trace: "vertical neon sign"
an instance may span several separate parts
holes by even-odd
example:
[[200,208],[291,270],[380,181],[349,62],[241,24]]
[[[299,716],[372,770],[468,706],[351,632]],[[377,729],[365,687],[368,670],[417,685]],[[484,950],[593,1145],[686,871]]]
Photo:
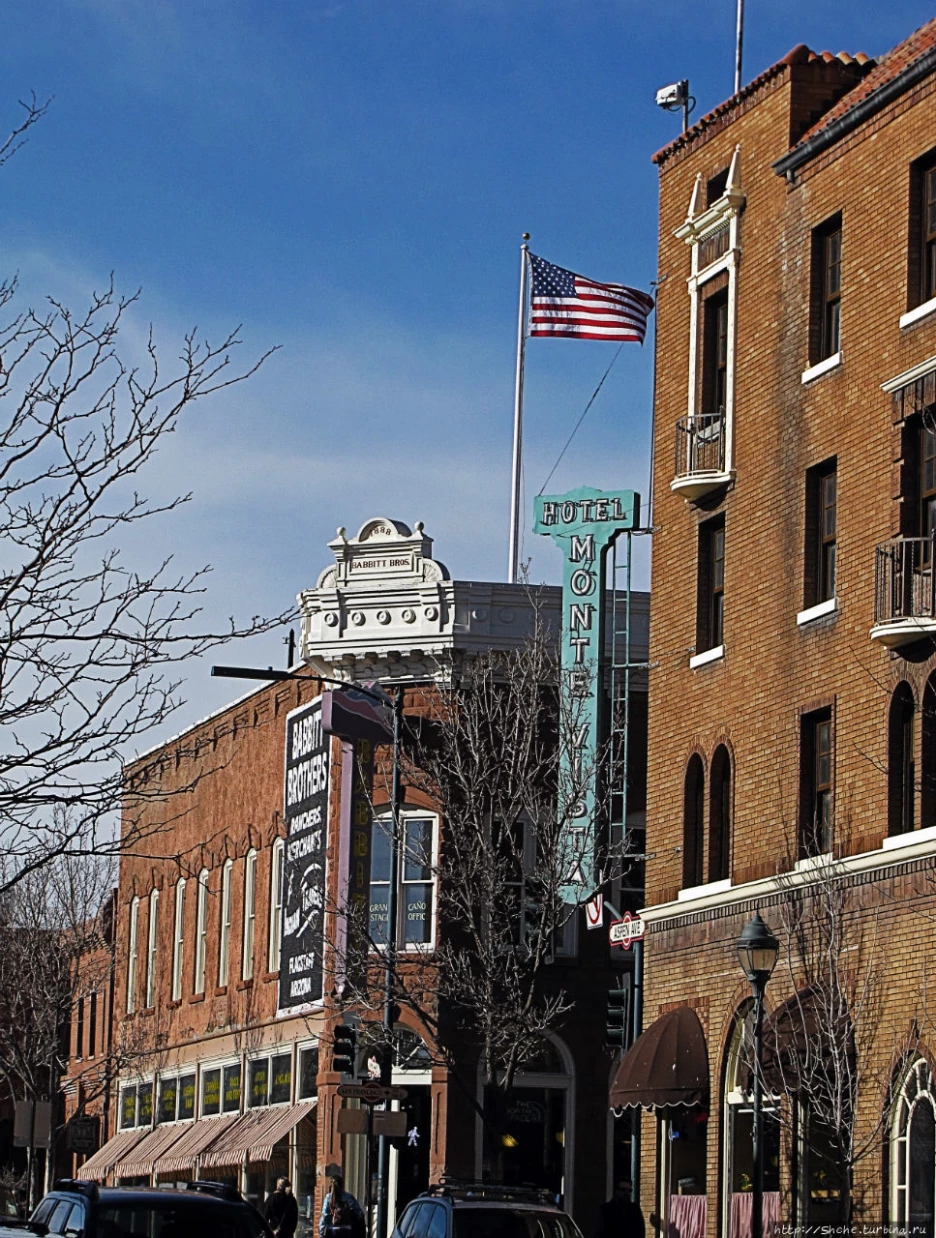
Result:
[[597,768],[604,718],[601,672],[604,648],[607,552],[620,532],[637,528],[641,497],[633,491],[604,491],[583,487],[559,496],[536,496],[534,532],[550,536],[564,555],[561,651],[562,692],[560,706],[560,774],[562,830],[560,841],[560,862],[564,876],[560,894],[566,903],[584,902],[595,889],[599,793]]

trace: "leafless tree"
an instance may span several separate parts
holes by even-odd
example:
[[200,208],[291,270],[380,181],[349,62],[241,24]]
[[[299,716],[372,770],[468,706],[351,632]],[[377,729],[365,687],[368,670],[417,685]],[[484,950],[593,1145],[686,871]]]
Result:
[[[150,499],[136,487],[156,452],[192,402],[220,392],[254,374],[269,353],[237,366],[237,331],[213,343],[188,333],[173,366],[162,367],[151,330],[135,361],[121,337],[138,297],[119,295],[112,282],[77,311],[50,297],[42,308],[19,308],[15,277],[0,285],[0,406],[0,735],[0,843],[8,859],[0,885],[2,892],[62,854],[113,849],[113,814],[122,802],[129,818],[146,788],[123,786],[121,762],[133,741],[166,722],[181,703],[179,665],[233,638],[260,633],[284,621],[285,615],[203,626],[200,616],[208,569],[178,570],[169,555],[145,564],[126,561],[126,540],[139,525],[184,506],[189,494]],[[0,162],[13,153],[45,108],[32,101],[23,121],[0,147]],[[139,844],[140,829],[124,830],[123,846]]]

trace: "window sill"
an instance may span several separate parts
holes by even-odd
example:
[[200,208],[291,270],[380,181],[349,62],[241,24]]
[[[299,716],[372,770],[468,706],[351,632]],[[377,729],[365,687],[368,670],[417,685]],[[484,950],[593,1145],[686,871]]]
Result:
[[226,996],[228,992],[228,986],[226,985],[215,987],[213,995],[215,997],[219,997]]
[[243,979],[237,983],[236,987],[237,991],[242,991],[252,987],[253,985],[253,977],[248,979]]
[[715,647],[691,656],[689,660],[689,665],[690,669],[694,669],[724,658],[725,648],[722,644]]
[[197,994],[190,996],[187,1000],[189,1004],[194,1004],[204,1002],[206,993],[202,992]]
[[888,850],[911,846],[915,844],[930,842],[936,840],[936,825],[927,828],[912,830],[902,834],[887,837],[883,840],[882,849]]
[[721,880],[680,890],[677,896],[677,902],[688,901],[722,893],[731,889],[731,878]]
[[801,383],[804,385],[808,384],[829,372],[839,368],[842,364],[842,353],[839,351],[834,354],[822,360],[805,370],[801,376]]
[[928,317],[936,312],[936,297],[929,300],[901,315],[899,319],[899,328],[904,329]]
[[175,998],[166,1003],[166,1007],[171,1010],[181,1008],[182,1004],[182,998]]
[[798,626],[804,626],[824,616],[837,612],[838,608],[838,602],[837,597],[833,597],[797,613],[796,622]]
[[271,970],[263,974],[260,978],[263,982],[269,982],[278,981],[280,976],[279,970]]
[[794,872],[798,873],[821,869],[827,866],[832,860],[832,852],[826,852],[818,855],[811,856],[795,861],[794,866]]

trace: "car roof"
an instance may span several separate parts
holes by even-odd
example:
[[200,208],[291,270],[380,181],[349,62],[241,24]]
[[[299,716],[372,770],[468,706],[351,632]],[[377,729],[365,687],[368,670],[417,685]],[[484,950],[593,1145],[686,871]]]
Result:
[[[211,1192],[201,1191],[156,1188],[141,1186],[139,1187],[103,1187],[99,1189],[99,1203],[109,1203],[125,1201],[132,1199],[148,1202],[160,1200],[184,1200],[188,1203],[197,1206],[208,1204],[234,1204],[239,1205],[245,1202],[242,1198],[232,1199]],[[66,1195],[73,1194],[66,1190],[54,1193]]]

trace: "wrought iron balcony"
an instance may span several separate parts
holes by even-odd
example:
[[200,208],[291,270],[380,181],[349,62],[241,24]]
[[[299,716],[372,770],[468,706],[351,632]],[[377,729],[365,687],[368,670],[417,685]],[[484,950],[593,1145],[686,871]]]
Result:
[[701,414],[678,421],[676,425],[674,478],[670,488],[690,499],[696,499],[730,481],[730,475],[726,470],[726,420],[723,408],[713,414]]
[[875,597],[874,624],[870,636],[891,648],[929,636],[936,637],[936,576],[934,572],[936,534],[923,538],[898,538],[877,545],[875,560]]

